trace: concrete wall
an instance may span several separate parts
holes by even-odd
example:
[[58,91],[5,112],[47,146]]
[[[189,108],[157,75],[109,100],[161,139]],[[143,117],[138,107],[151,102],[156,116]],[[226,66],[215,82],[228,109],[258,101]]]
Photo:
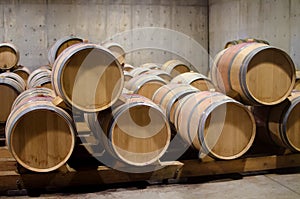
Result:
[[179,58],[193,65],[200,71],[206,72],[208,65],[207,53],[208,43],[208,18],[207,0],[66,0],[62,1],[56,0],[4,0],[0,2],[0,37],[3,42],[12,42],[18,47],[21,53],[21,57],[20,64],[27,66],[33,69],[39,66],[47,63],[47,52],[51,45],[58,39],[67,35],[76,35],[85,38],[94,43],[100,43],[107,40],[116,41],[123,45],[128,54],[127,59],[129,63],[137,66],[147,62],[163,63],[168,60],[174,58]]
[[298,69],[300,70],[300,0],[209,0],[209,47],[211,56],[213,57],[222,49],[227,41],[243,38],[252,37],[267,40],[272,45],[281,48],[290,54]]

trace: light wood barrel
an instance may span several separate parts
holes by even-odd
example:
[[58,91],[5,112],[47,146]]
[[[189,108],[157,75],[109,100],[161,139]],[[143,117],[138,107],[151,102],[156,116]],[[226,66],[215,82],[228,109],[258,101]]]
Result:
[[132,74],[131,74],[127,71],[123,71],[124,75],[124,81],[126,82],[133,78]]
[[54,91],[48,88],[40,87],[42,88],[30,88],[26,90],[19,95],[18,96],[14,101],[11,107],[11,111],[12,110],[20,104],[23,104],[23,102],[30,102],[30,99],[28,98],[33,98],[31,99],[35,100],[39,97],[50,97],[51,99],[55,98],[55,94]]
[[150,70],[151,69],[146,68],[142,68],[138,67],[136,68],[135,68],[129,72],[133,77],[143,74]]
[[280,49],[264,44],[258,43],[243,43],[231,47],[224,51],[220,51],[221,55],[217,55],[217,60],[215,60],[217,69],[213,69],[212,72],[215,72],[213,80],[216,80],[215,84],[218,85],[219,89],[228,95],[235,98],[238,94],[240,96],[245,104],[254,105],[273,105],[282,102],[290,93],[294,86],[295,80],[295,66],[289,55]]
[[67,162],[73,151],[75,143],[75,129],[73,121],[69,114],[62,109],[53,105],[51,101],[53,98],[44,96],[32,97],[28,96],[13,109],[6,123],[6,141],[9,149],[13,156],[17,161],[20,164],[27,169],[37,172],[47,172],[55,170]]
[[84,112],[94,112],[103,110],[109,107],[114,103],[115,103],[121,94],[124,83],[124,77],[123,72],[119,63],[111,53],[107,49],[95,44],[87,44],[83,43],[81,44],[73,45],[64,51],[56,60],[53,66],[52,73],[52,84],[56,94],[62,98],[66,103],[66,104]]
[[47,88],[52,89],[51,78],[51,71],[47,69],[41,68],[40,68],[33,71],[28,78],[27,83],[28,88],[40,87],[44,87]]
[[146,63],[144,64],[143,64],[139,67],[143,68],[147,68],[152,70],[153,69],[160,69],[162,65],[161,64],[151,63]]
[[0,74],[0,117],[0,123],[5,123],[10,113],[11,107],[14,101],[20,93],[24,91],[26,86],[24,80],[18,75],[14,73],[9,72],[5,72],[5,73]]
[[159,77],[154,75],[150,75],[145,74],[141,75],[134,77],[127,82],[125,86],[126,86],[127,89],[132,91],[136,94],[138,94],[148,98],[148,99],[152,99],[153,94],[157,91],[156,90],[162,86],[167,84],[166,81]]
[[237,158],[245,154],[252,144],[254,140],[256,129],[254,118],[250,111],[243,105],[219,92],[218,92],[205,91],[201,92],[195,93],[186,96],[178,103],[179,107],[177,110],[177,116],[175,119],[175,126],[178,132],[184,140],[202,153],[207,154],[214,158],[228,160]]
[[296,80],[293,90],[300,91],[300,71],[296,71]]
[[53,44],[48,52],[48,61],[52,66],[58,56],[66,49],[71,46],[75,44],[81,43],[85,40],[83,38],[72,36],[67,36],[58,40]]
[[18,66],[17,65],[19,61],[19,52],[16,46],[10,43],[1,43],[0,46],[0,70],[8,70],[16,66]]
[[199,73],[193,72],[186,72],[188,73],[183,73],[177,76],[171,80],[171,83],[185,84],[189,84],[202,91],[213,90],[215,89],[215,87],[209,78]]
[[171,78],[170,74],[163,70],[157,69],[153,69],[151,70],[150,70],[144,73],[145,74],[149,74],[158,76],[165,80],[166,82],[170,82],[172,80],[172,76]]
[[112,109],[105,110],[104,112],[99,112],[96,119],[94,114],[88,114],[88,122],[93,132],[103,137],[100,139],[108,152],[116,158],[130,165],[139,166],[146,166],[158,161],[160,157],[164,154],[167,149],[170,142],[171,133],[169,124],[164,114],[160,108],[150,100],[139,95],[131,94],[123,94],[120,99]]
[[168,61],[162,65],[161,69],[164,70],[170,74],[173,78],[178,75],[182,73],[188,72],[190,71],[190,67],[186,65],[186,64],[179,60],[170,60]]
[[300,126],[300,92],[296,91],[283,102],[274,106],[253,107],[252,112],[254,113],[257,124],[257,126],[261,126],[260,131],[258,131],[258,137],[261,141],[274,144],[280,147],[286,148],[294,152],[300,152],[300,134],[299,130]]
[[178,84],[172,83],[163,86],[158,89],[154,94],[152,100],[161,107],[164,111],[169,121],[170,122],[174,124],[175,116],[175,108],[178,106],[179,100],[188,95],[199,91],[198,89],[192,86],[185,84]]
[[123,47],[119,44],[114,42],[106,42],[108,43],[104,43],[102,46],[110,50],[112,53],[117,59],[121,65],[124,65],[126,61],[125,58],[125,51]]
[[123,71],[128,71],[129,72],[135,68],[135,67],[129,64],[124,64],[123,68],[122,66]]
[[20,78],[21,76],[26,83],[28,79],[28,78],[31,73],[31,72],[28,67],[23,66],[19,65],[14,71],[13,69],[13,72],[20,76]]

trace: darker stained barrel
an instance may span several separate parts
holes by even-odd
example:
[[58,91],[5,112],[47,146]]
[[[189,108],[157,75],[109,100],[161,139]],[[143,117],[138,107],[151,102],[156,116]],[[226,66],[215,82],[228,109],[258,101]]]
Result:
[[214,64],[211,71],[211,77],[214,84],[218,86],[220,90],[229,96],[237,99],[241,98],[245,104],[254,105],[272,105],[277,104],[286,99],[293,89],[295,82],[295,67],[293,62],[289,55],[280,49],[265,44],[257,43],[243,43],[228,48],[222,51],[216,56]]

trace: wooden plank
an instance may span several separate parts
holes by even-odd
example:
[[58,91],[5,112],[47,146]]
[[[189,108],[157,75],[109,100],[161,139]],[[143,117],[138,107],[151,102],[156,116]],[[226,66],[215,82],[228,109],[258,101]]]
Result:
[[19,189],[20,184],[21,180],[20,179],[20,175],[14,171],[0,171],[0,194],[4,194],[9,190],[15,190]]
[[258,171],[275,169],[293,167],[300,167],[300,154],[288,154],[290,155],[276,156],[268,156],[251,158],[239,159],[227,161],[218,161],[202,162],[199,160],[187,160],[181,161],[184,163],[184,167],[182,169],[180,177],[188,177],[203,176],[221,174],[236,173],[251,172]]
[[75,170],[69,167],[69,171],[63,172],[55,172],[42,174],[38,173],[27,173],[21,174],[23,185],[25,189],[31,188],[42,188],[57,187],[55,188],[68,187],[80,186],[97,185],[106,184],[121,183],[141,181],[152,180],[156,180],[171,179],[176,178],[178,172],[183,165],[182,163],[178,162],[169,162],[165,163],[165,167],[159,170],[151,172],[143,173],[128,173],[116,170],[111,169],[105,166],[100,166],[95,169],[91,169]]
[[12,158],[12,156],[10,152],[8,151],[7,147],[0,147],[0,158]]

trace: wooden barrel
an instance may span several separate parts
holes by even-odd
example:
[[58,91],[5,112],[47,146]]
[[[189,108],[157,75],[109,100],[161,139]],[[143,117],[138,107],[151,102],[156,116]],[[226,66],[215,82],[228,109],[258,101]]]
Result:
[[29,102],[31,97],[34,101],[35,100],[39,97],[50,97],[51,99],[55,98],[55,94],[54,91],[48,88],[40,87],[42,88],[30,88],[24,91],[19,95],[18,96],[14,101],[11,107],[11,111],[12,110],[20,104],[23,104],[23,102]]
[[67,36],[58,40],[53,44],[48,52],[48,60],[51,66],[52,65],[53,65],[57,57],[66,49],[71,46],[75,44],[81,43],[85,40],[83,38],[72,36]]
[[28,88],[40,87],[44,87],[47,88],[52,89],[51,78],[51,71],[47,69],[42,68],[40,68],[33,71],[28,78],[27,83]]
[[13,70],[13,72],[23,78],[24,81],[27,82],[27,80],[31,72],[28,67],[23,66],[19,65],[16,69]]
[[173,78],[178,75],[182,73],[188,72],[190,71],[190,67],[186,65],[186,64],[179,60],[170,60],[168,61],[162,65],[161,69],[164,70],[170,74]]
[[53,66],[52,73],[52,84],[56,94],[64,100],[66,104],[82,111],[89,112],[93,112],[100,111],[109,107],[114,103],[115,103],[121,94],[124,83],[124,77],[123,72],[119,63],[111,53],[107,49],[95,44],[88,44],[82,43],[70,47],[63,52],[56,60]]
[[300,91],[300,71],[296,71],[296,80],[293,90]]
[[8,70],[16,66],[17,66],[19,59],[19,52],[16,46],[10,43],[1,43],[0,46],[0,70]]
[[124,81],[126,82],[133,78],[133,76],[127,71],[123,71],[124,75]]
[[159,77],[154,75],[149,75],[143,74],[145,75],[142,75],[134,77],[127,82],[125,86],[126,86],[127,89],[133,91],[133,93],[141,95],[148,98],[148,99],[152,99],[153,94],[155,93],[157,89],[166,84],[167,84],[166,81]]
[[121,65],[124,65],[126,61],[125,58],[125,54],[126,54],[124,49],[120,44],[113,42],[106,42],[108,43],[104,43],[102,46],[110,50],[112,53],[117,59]]
[[160,69],[161,67],[161,65],[160,64],[152,63],[147,63],[143,64],[139,67],[143,68],[147,68],[152,70],[153,69]]
[[255,116],[256,121],[261,130],[256,133],[258,133],[258,137],[261,141],[274,144],[280,147],[286,148],[294,152],[300,152],[300,135],[299,131],[300,125],[300,92],[296,91],[291,94],[286,100],[281,103],[274,106],[269,106],[253,107],[252,111]]
[[129,72],[135,68],[135,67],[129,64],[124,64],[123,68],[122,66],[123,71],[128,71]]
[[24,80],[18,75],[14,73],[9,72],[5,72],[5,73],[0,74],[0,119],[0,123],[5,123],[10,113],[11,107],[14,101],[20,93],[24,91],[26,86]]
[[52,101],[52,97],[41,96],[35,97],[27,96],[13,109],[7,121],[5,130],[6,134],[6,140],[8,148],[18,163],[27,169],[37,172],[47,172],[55,170],[65,164],[71,155],[75,144],[75,129],[73,121],[70,115],[62,109],[53,105]]
[[213,90],[215,89],[215,87],[209,78],[199,73],[193,72],[185,72],[187,73],[183,73],[175,77],[171,80],[171,83],[185,84],[189,84],[202,91]]
[[145,74],[149,74],[158,76],[165,80],[166,82],[170,82],[172,80],[172,76],[171,78],[170,74],[163,70],[157,69],[153,69],[151,70],[150,70],[144,73]]
[[151,69],[146,68],[142,68],[138,67],[136,68],[135,68],[129,72],[133,77],[143,74],[150,70]]
[[224,50],[219,53],[222,55],[217,55],[215,62],[216,69],[212,69],[214,83],[218,86],[221,91],[232,97],[240,96],[245,104],[256,105],[273,105],[282,102],[290,93],[293,88],[295,81],[295,66],[289,55],[280,49],[265,44],[255,43],[243,43],[231,47],[224,51]]
[[268,42],[264,40],[252,38],[248,38],[246,39],[242,39],[230,41],[226,43],[224,49],[225,49],[234,45],[240,44],[243,43],[249,43],[253,42],[266,44],[269,45],[269,42]]
[[250,111],[245,106],[229,97],[219,92],[203,91],[204,92],[199,92],[188,95],[179,101],[175,121],[175,126],[178,132],[184,140],[202,153],[207,154],[214,158],[228,160],[237,158],[243,155],[251,146],[254,140],[256,129],[254,118]]
[[179,100],[188,95],[199,91],[198,89],[192,86],[185,84],[178,84],[172,83],[163,86],[158,89],[154,94],[152,100],[161,107],[164,111],[169,121],[170,122],[174,124],[175,115],[175,108],[177,107]]
[[52,67],[48,64],[47,65],[43,65],[37,68],[40,69],[46,69],[52,71]]
[[95,114],[88,114],[88,122],[90,127],[94,133],[96,132],[103,137],[100,139],[108,152],[114,157],[130,165],[139,166],[146,166],[158,161],[160,157],[164,154],[167,149],[170,142],[171,133],[169,124],[164,114],[160,108],[150,100],[139,95],[131,94],[123,94],[120,99],[112,109],[108,109],[102,112],[99,112],[96,119]]

